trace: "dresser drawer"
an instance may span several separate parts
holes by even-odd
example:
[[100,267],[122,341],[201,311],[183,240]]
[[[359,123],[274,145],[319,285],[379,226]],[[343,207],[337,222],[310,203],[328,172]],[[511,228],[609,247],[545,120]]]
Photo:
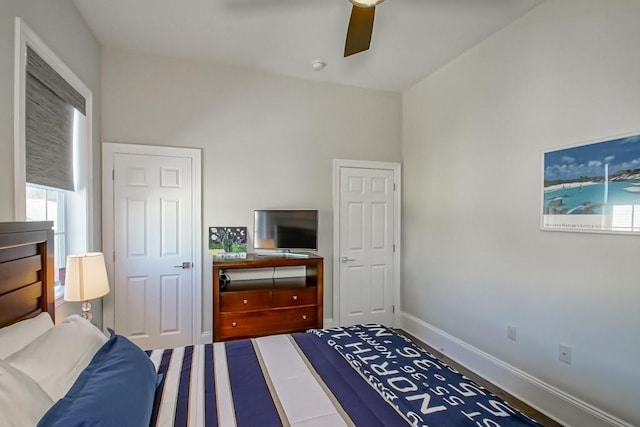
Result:
[[285,307],[305,305],[317,304],[317,287],[302,287],[298,289],[277,289],[272,291],[272,307]]
[[317,306],[314,305],[305,307],[274,310],[274,312],[277,312],[281,323],[288,326],[287,332],[292,331],[296,331],[309,328],[317,327]]
[[220,313],[219,318],[219,323],[220,339],[237,338],[241,338],[268,334],[270,326],[266,322],[269,318],[268,311],[257,311],[255,312],[242,312]]
[[317,307],[315,306],[297,308],[269,310],[252,312],[220,313],[219,320],[220,339],[239,338],[292,332],[299,331],[317,326]]
[[270,307],[270,291],[267,290],[263,291],[245,291],[223,292],[220,293],[220,311],[223,312],[246,311],[266,309]]

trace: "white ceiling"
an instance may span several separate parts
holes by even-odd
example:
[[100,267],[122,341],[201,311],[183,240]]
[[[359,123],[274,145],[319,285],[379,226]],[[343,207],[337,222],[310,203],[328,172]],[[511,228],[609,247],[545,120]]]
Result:
[[[388,0],[377,6],[371,50],[343,59],[344,42],[352,4],[346,0],[73,0],[101,45],[130,51],[239,67],[296,77],[392,91],[403,91],[539,4],[543,0]],[[322,59],[329,65],[322,71],[314,72],[310,64],[316,59]]]

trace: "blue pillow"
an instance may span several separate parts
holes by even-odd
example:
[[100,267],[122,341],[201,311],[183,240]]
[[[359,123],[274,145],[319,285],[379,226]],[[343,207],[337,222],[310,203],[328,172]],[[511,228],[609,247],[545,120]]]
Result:
[[38,427],[61,426],[145,426],[149,424],[158,377],[153,364],[147,355],[139,348],[125,337],[114,335],[99,349],[88,366],[80,375],[68,393],[53,406],[39,421]]

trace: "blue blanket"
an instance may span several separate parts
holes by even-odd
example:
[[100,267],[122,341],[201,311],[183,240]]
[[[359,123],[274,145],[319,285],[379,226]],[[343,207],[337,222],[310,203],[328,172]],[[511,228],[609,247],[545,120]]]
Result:
[[327,346],[337,351],[364,379],[400,413],[415,426],[474,426],[487,427],[510,426],[535,426],[539,425],[505,402],[426,351],[414,345],[411,341],[380,325],[359,325],[350,327],[313,330],[309,331],[322,339]]

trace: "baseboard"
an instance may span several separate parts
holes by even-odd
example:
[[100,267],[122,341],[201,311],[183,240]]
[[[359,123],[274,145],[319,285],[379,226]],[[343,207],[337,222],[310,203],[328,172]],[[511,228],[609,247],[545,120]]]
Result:
[[334,322],[333,318],[324,318],[323,321],[323,328],[330,328],[334,326]]
[[401,328],[484,378],[563,425],[579,427],[585,426],[596,427],[633,427],[632,425],[526,373],[476,348],[465,342],[460,340],[408,313],[401,313]]
[[205,331],[201,333],[200,340],[197,344],[203,344],[212,343],[213,341],[213,332],[211,331]]

